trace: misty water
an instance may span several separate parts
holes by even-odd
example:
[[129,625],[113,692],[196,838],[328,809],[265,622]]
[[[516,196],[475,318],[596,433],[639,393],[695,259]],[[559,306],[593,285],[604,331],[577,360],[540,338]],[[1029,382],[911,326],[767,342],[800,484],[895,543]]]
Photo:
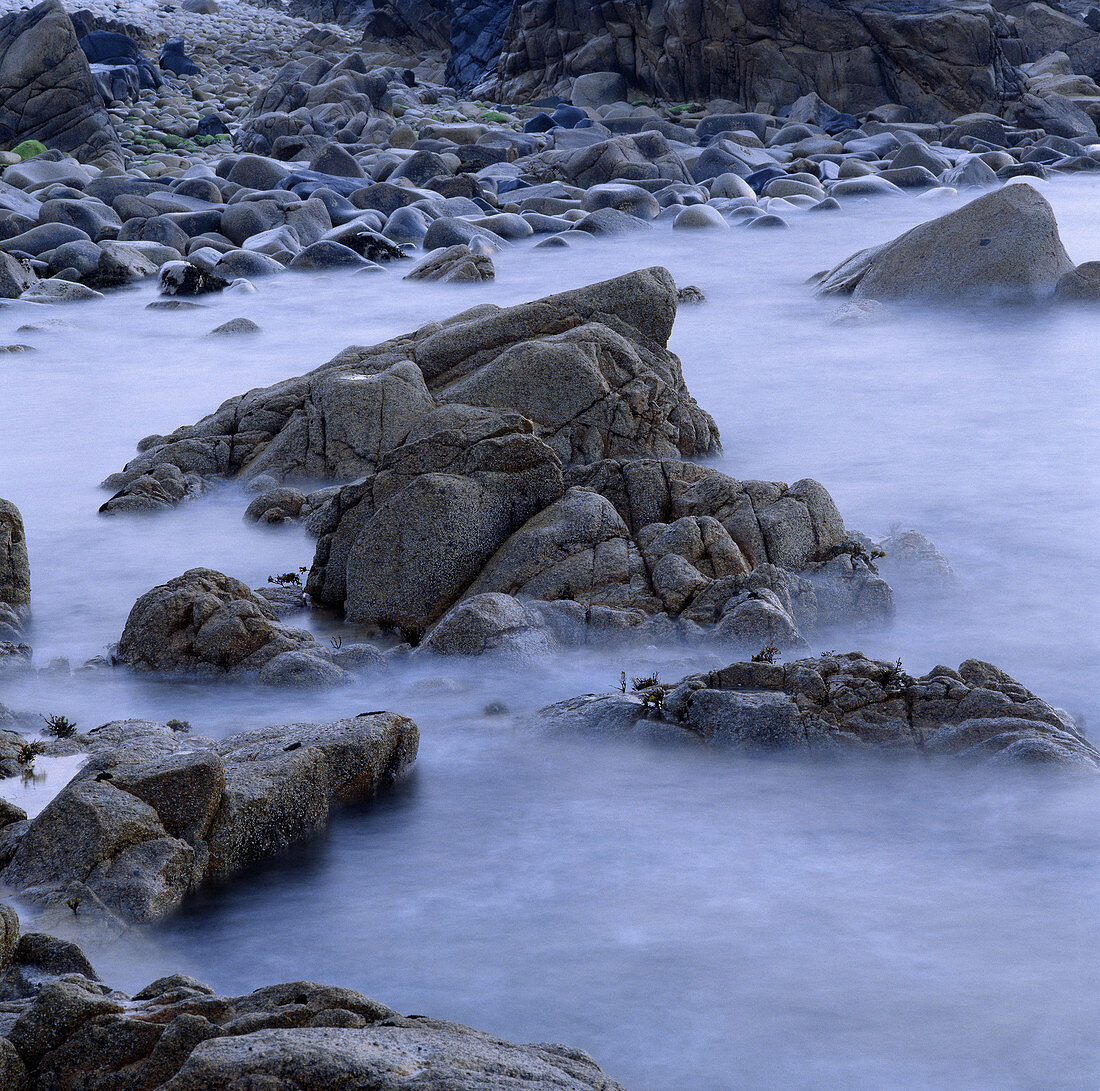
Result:
[[[1088,1088],[1100,1083],[1100,965],[1092,954],[1100,924],[1100,784],[1039,775],[873,762],[834,767],[533,733],[524,717],[554,699],[616,687],[620,670],[672,678],[729,661],[721,648],[646,647],[573,650],[522,668],[487,660],[417,659],[391,673],[323,694],[60,671],[0,680],[0,700],[9,707],[69,715],[83,728],[122,717],[185,718],[202,735],[388,708],[414,717],[422,734],[415,775],[393,795],[337,817],[323,837],[189,902],[176,917],[116,948],[91,952],[102,976],[126,989],[180,969],[229,992],[300,977],[350,986],[397,1008],[467,1023],[517,1041],[562,1041],[585,1049],[632,1090],[859,1087]],[[252,584],[310,562],[313,544],[301,529],[244,525],[247,496],[233,486],[161,516],[103,518],[98,482],[133,457],[138,438],[194,421],[234,394],[309,370],[349,344],[370,344],[486,300],[507,305],[656,263],[707,293],[707,305],[681,309],[672,341],[690,390],[719,423],[725,452],[712,463],[732,477],[822,481],[852,530],[920,529],[947,555],[959,579],[955,592],[933,595],[899,584],[897,622],[886,632],[829,635],[827,646],[901,660],[912,675],[973,656],[997,663],[1045,699],[1094,724],[1097,716],[1098,381],[1091,364],[1098,317],[1090,308],[900,309],[868,324],[830,325],[837,302],[814,297],[807,276],[962,202],[903,198],[850,203],[841,215],[801,215],[787,232],[674,233],[667,228],[560,252],[520,244],[497,256],[497,282],[481,287],[405,284],[396,268],[377,274],[289,274],[259,283],[256,294],[204,297],[201,310],[146,311],[151,286],[64,308],[13,304],[0,312],[0,344],[28,343],[38,352],[0,355],[0,493],[23,511],[31,560],[36,664],[66,656],[75,667],[117,640],[134,599],[154,585],[202,564]],[[1100,259],[1095,181],[1084,177],[1044,185],[1072,259]],[[236,315],[252,318],[264,331],[253,338],[205,338],[207,331]],[[63,765],[28,790],[40,800],[59,788],[70,771]],[[18,327],[50,319],[64,325],[30,333]]]

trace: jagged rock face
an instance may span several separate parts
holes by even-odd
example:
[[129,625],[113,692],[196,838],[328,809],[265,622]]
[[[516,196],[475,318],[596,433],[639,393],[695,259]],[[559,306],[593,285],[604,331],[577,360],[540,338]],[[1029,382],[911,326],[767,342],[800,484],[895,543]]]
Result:
[[42,4],[0,18],[0,146],[11,147],[25,140],[39,140],[48,147],[71,153],[82,161],[97,160],[113,166],[122,166],[122,147],[106,113],[85,56],[79,46],[73,24],[58,0],[47,0]]
[[768,0],[753,5],[736,0],[603,0],[526,0],[515,5],[506,31],[496,85],[502,98],[520,101],[551,90],[568,95],[573,77],[589,72],[618,71],[640,90],[678,101],[728,96],[752,108],[757,101],[783,105],[812,90],[840,109],[855,112],[890,102],[901,103],[930,119],[999,107],[1019,91],[1018,78],[1005,50],[1012,34],[1006,20],[987,3],[973,1],[960,3],[854,0],[832,3],[822,0]]
[[[434,650],[472,654],[506,642],[525,626],[534,642],[584,643],[589,634],[626,634],[659,619],[667,635],[701,636],[705,629],[739,645],[800,644],[803,632],[835,624],[875,625],[892,616],[891,591],[847,538],[842,520],[830,497],[818,483],[739,482],[712,469],[676,460],[607,460],[558,474],[545,453],[540,461],[535,441],[524,448],[530,458],[524,476],[495,477],[478,468],[457,476],[454,463],[442,474],[429,463],[405,478],[386,472],[344,488],[310,520],[320,540],[306,588],[316,601],[343,608],[357,622],[398,629],[415,641],[439,619],[428,642]],[[474,444],[466,456],[500,464],[498,436],[488,445]],[[507,599],[555,604],[556,610],[533,617]]]
[[82,923],[99,928],[159,918],[175,909],[185,894],[208,880],[223,879],[323,829],[333,808],[367,799],[405,773],[415,760],[418,746],[417,726],[403,716],[382,712],[324,724],[296,724],[257,729],[218,741],[182,736],[163,725],[144,721],[120,721],[98,728],[78,740],[92,755],[74,778],[23,831],[10,862],[0,874],[2,881],[66,920],[64,898],[79,896]]
[[956,670],[940,665],[915,680],[894,664],[872,660],[860,653],[830,654],[789,663],[747,662],[651,688],[648,701],[634,694],[579,697],[542,709],[535,721],[548,730],[666,738],[739,750],[748,753],[793,751],[817,757],[854,752],[946,756],[1004,764],[1044,764],[1096,773],[1100,768],[1100,755],[1068,715],[1052,708],[1000,669],[978,660],[967,660]]
[[817,287],[822,294],[851,293],[854,299],[1010,302],[1045,300],[1053,295],[1060,279],[1075,268],[1061,242],[1053,210],[1044,197],[1030,185],[1021,181],[987,194],[946,215],[921,224],[888,243],[856,253],[827,274]]
[[[570,463],[625,456],[690,457],[718,449],[718,429],[687,391],[678,359],[666,349],[676,312],[676,287],[665,269],[653,268],[508,309],[485,305],[372,348],[350,348],[311,373],[231,399],[214,414],[167,437],[151,437],[141,443],[144,453],[103,484],[121,491],[103,507],[107,511],[133,506],[133,490],[167,464],[203,478],[270,475],[281,481],[326,479],[345,482],[384,471],[388,480],[444,468],[467,449],[493,440],[503,452],[524,452],[517,465],[524,473],[529,462]],[[491,472],[508,474],[514,468],[500,462]],[[471,468],[482,455],[469,454]]]
[[207,1091],[211,1088],[322,1089],[370,1087],[376,1091],[492,1089],[516,1091],[624,1091],[583,1052],[554,1044],[516,1045],[463,1026],[420,1016],[406,1016],[346,988],[301,981],[263,987],[242,997],[217,996],[210,987],[180,973],[160,978],[131,997],[105,985],[77,946],[43,933],[19,933],[19,918],[9,906],[0,906],[0,922],[7,956],[0,963],[0,995],[6,1003],[0,1038],[0,1086],[12,1091],[35,1087],[156,1089],[160,1091]]

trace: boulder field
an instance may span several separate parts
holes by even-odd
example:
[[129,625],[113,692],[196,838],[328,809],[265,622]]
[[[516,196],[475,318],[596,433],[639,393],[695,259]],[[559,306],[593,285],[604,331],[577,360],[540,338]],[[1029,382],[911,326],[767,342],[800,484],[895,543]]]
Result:
[[[795,227],[803,214],[857,211],[866,196],[914,197],[1100,169],[1100,62],[1087,24],[1036,3],[1011,16],[975,0],[962,4],[775,4],[751,11],[732,1],[680,9],[649,0],[614,6],[410,0],[377,7],[324,1],[312,17],[350,18],[350,27],[310,25],[308,2],[272,19],[240,0],[195,0],[194,10],[122,3],[69,14],[54,0],[0,18],[0,297],[51,305],[94,300],[105,290],[155,277],[165,296],[251,289],[259,279],[285,270],[378,273],[388,263],[421,257],[409,279],[482,284],[496,276],[492,254],[509,247],[560,249],[666,226],[682,232]],[[494,73],[475,95],[438,82],[445,68],[466,89],[477,72]],[[178,500],[190,483],[162,479],[155,492]],[[444,24],[453,41],[449,59],[415,32],[437,40]],[[1066,298],[1092,299],[1091,284],[1077,285]],[[630,50],[620,45],[625,26],[633,27]],[[184,306],[171,298],[149,306]]]
[[774,662],[774,647],[767,655],[667,684],[655,678],[637,679],[632,692],[581,696],[544,708],[532,720],[539,730],[689,743],[755,754],[786,752],[816,758],[835,758],[858,753],[984,762],[997,766],[1037,765],[1095,774],[1100,768],[1100,754],[1068,713],[1050,706],[1004,672],[989,663],[970,659],[956,669],[938,665],[919,678],[910,677],[898,662],[875,661],[860,653],[829,653],[787,663]]
[[518,1045],[454,1023],[398,1012],[348,989],[301,981],[263,987],[243,996],[224,996],[182,973],[161,977],[130,997],[102,982],[86,956],[77,945],[40,932],[22,932],[14,909],[0,904],[0,1085],[7,1091],[27,1091],[45,1087],[143,1091],[209,1091],[213,1088],[263,1088],[268,1091],[370,1087],[376,1091],[465,1091],[624,1091],[583,1051],[548,1043]]

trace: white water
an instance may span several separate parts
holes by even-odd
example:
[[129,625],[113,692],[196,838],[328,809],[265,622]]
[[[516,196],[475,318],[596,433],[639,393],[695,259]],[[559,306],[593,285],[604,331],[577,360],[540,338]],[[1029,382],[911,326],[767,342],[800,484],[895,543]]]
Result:
[[[180,968],[231,991],[298,976],[346,984],[399,1008],[467,1022],[518,1040],[561,1040],[587,1049],[629,1088],[824,1087],[1093,1087],[1099,1082],[1097,932],[1100,793],[1094,785],[871,765],[846,771],[527,735],[519,725],[524,712],[566,695],[613,687],[621,669],[659,668],[666,679],[720,661],[716,654],[653,649],[563,654],[521,676],[488,662],[439,661],[321,696],[224,686],[166,684],[103,673],[0,683],[3,704],[70,716],[83,727],[126,715],[185,718],[203,733],[387,707],[413,715],[423,733],[414,781],[391,799],[336,820],[327,836],[190,905],[141,947],[99,954],[101,973],[125,987]],[[790,231],[683,235],[665,229],[568,252],[515,248],[498,257],[496,284],[474,288],[403,284],[397,269],[375,276],[290,274],[261,283],[258,294],[207,299],[201,311],[144,311],[148,287],[86,305],[0,310],[0,343],[28,342],[39,352],[0,356],[0,494],[22,509],[31,553],[36,661],[67,655],[75,665],[114,642],[137,595],[195,564],[218,568],[251,583],[310,562],[312,544],[300,530],[244,526],[245,497],[233,488],[158,518],[103,518],[97,482],[132,457],[137,439],[198,419],[230,395],[310,369],[350,343],[368,344],[484,300],[512,303],[654,263],[703,288],[711,302],[681,312],[673,339],[691,392],[717,418],[726,450],[715,464],[737,478],[820,479],[852,528],[876,534],[895,524],[922,530],[947,554],[961,579],[958,595],[918,605],[904,596],[893,630],[839,644],[902,660],[911,673],[974,656],[995,661],[1049,701],[1091,718],[1096,702],[1097,385],[1090,353],[1100,318],[1093,310],[902,311],[870,326],[829,326],[832,308],[804,287],[805,277],[950,206],[909,199],[851,206],[841,216],[802,216]],[[1083,178],[1045,186],[1074,260],[1100,258],[1094,182]],[[240,314],[264,328],[256,338],[205,339],[205,331]],[[62,317],[65,333],[16,333],[19,324]],[[494,700],[509,707],[504,717],[481,713]]]

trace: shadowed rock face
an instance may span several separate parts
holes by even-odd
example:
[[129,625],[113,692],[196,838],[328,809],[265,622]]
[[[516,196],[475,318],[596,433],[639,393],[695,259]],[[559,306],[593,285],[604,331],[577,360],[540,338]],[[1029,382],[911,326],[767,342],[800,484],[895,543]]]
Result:
[[349,989],[301,981],[263,987],[241,997],[218,996],[206,985],[180,973],[160,978],[130,998],[101,981],[77,945],[40,932],[19,933],[19,918],[9,906],[0,905],[0,993],[7,1005],[0,1033],[0,1086],[9,1091],[41,1087],[207,1091],[212,1088],[263,1088],[269,1091],[326,1091],[337,1088],[370,1088],[377,1091],[622,1091],[585,1052],[555,1044],[517,1045],[467,1027],[420,1016],[405,1016]]
[[1014,183],[982,196],[945,216],[921,224],[888,243],[856,253],[827,274],[817,287],[824,294],[851,293],[854,299],[1011,302],[1048,300],[1061,279],[1075,268],[1061,242],[1053,210],[1044,197],[1028,183]]
[[67,152],[84,161],[98,160],[121,167],[123,151],[104,108],[85,56],[79,46],[73,24],[58,0],[48,0],[36,7],[19,11],[0,19],[0,145],[9,147],[27,139],[39,140],[48,147]]
[[[119,721],[104,725],[75,740],[91,758],[40,814],[8,842],[15,852],[0,879],[65,923],[115,931],[125,924],[159,918],[174,910],[187,892],[209,880],[225,878],[321,831],[334,808],[367,799],[405,773],[417,757],[417,725],[404,717],[382,711],[331,723],[279,725],[241,733],[218,741],[179,735],[164,725],[145,721]],[[80,919],[75,922],[64,898],[79,897]]]
[[855,752],[941,756],[1009,765],[1048,765],[1095,774],[1100,768],[1100,755],[1067,713],[1052,708],[1000,669],[979,660],[966,660],[957,670],[939,665],[920,678],[911,678],[896,664],[873,660],[859,653],[828,654],[789,663],[745,662],[654,687],[647,706],[640,695],[579,696],[537,712],[535,722],[548,730],[659,738],[729,748],[748,753],[789,751],[820,758]]
[[499,62],[497,86],[504,98],[518,101],[549,90],[568,95],[573,77],[589,72],[618,71],[637,89],[674,100],[728,96],[752,107],[758,101],[785,104],[812,90],[843,111],[862,111],[889,102],[902,103],[928,119],[998,107],[1019,93],[1018,77],[1005,51],[1012,33],[1006,21],[988,3],[848,0],[769,0],[751,4],[736,0],[604,0],[521,0],[513,9]]
[[[676,313],[676,287],[667,271],[657,267],[507,309],[485,305],[372,348],[350,348],[313,372],[228,400],[217,412],[166,437],[149,437],[139,445],[144,453],[103,484],[119,491],[102,510],[133,510],[151,478],[168,467],[204,478],[270,475],[279,480],[351,480],[387,468],[393,476],[408,475],[402,466],[445,468],[469,448],[482,443],[471,468],[494,437],[500,458],[510,451],[525,468],[540,460],[549,466],[612,457],[693,457],[718,449],[718,429],[686,390],[678,359],[666,349]],[[511,472],[499,460],[491,472]]]

